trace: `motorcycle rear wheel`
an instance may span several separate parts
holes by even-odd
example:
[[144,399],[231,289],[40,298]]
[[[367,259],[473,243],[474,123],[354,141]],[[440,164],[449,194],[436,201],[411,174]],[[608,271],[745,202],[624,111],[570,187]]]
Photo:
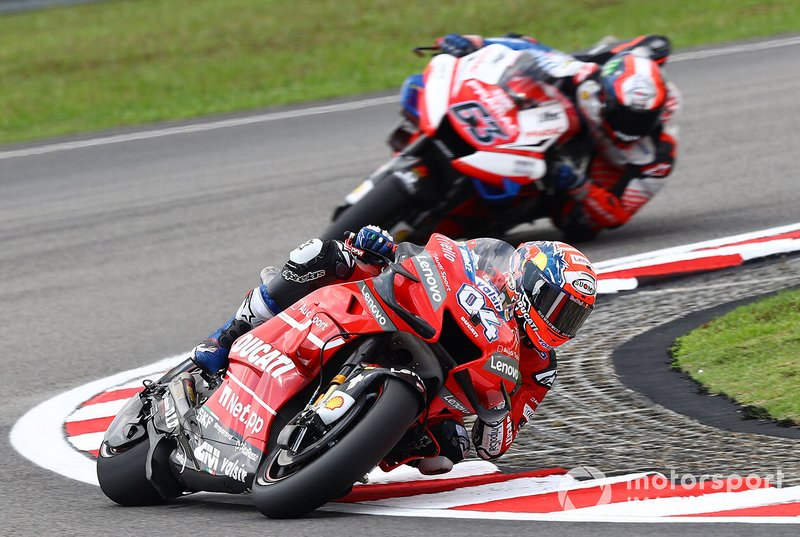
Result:
[[398,379],[387,378],[383,389],[372,406],[365,410],[362,418],[339,437],[330,439],[333,445],[320,455],[284,478],[277,481],[268,480],[264,475],[272,470],[281,450],[277,448],[262,461],[252,486],[252,499],[258,510],[268,518],[294,518],[314,510],[340,495],[379,463],[382,458],[398,443],[418,415],[419,397],[408,384]]

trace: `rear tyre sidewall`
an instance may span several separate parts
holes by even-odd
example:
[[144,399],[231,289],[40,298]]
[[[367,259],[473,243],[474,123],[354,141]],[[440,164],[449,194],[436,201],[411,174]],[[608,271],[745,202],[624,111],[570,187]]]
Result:
[[168,458],[172,450],[170,443],[161,441],[153,453],[153,471],[163,474],[168,471],[170,475],[159,475],[160,481],[173,491],[169,498],[164,498],[146,477],[146,467],[150,444],[146,436],[142,441],[125,451],[107,458],[99,453],[97,461],[97,475],[101,489],[106,496],[117,504],[125,506],[136,506],[159,505],[178,495],[182,487],[171,473],[169,467]]
[[380,461],[399,441],[416,418],[419,405],[419,397],[409,385],[398,379],[388,378],[383,391],[376,402],[356,424],[332,447],[315,460],[283,480],[264,485],[258,482],[273,457],[268,455],[260,466],[253,483],[252,494],[254,503],[261,513],[270,518],[293,518],[311,511],[334,498],[338,497],[356,481],[376,466]]

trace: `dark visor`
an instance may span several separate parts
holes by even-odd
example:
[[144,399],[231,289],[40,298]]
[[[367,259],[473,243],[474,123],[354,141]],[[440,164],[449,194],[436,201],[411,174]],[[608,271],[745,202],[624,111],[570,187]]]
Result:
[[577,300],[564,290],[548,281],[540,270],[533,263],[527,262],[525,266],[522,278],[521,287],[529,298],[532,306],[551,328],[560,334],[567,337],[573,337],[594,308]]
[[648,134],[652,132],[661,115],[661,109],[649,110],[636,110],[618,105],[613,107],[605,112],[605,117],[612,130],[623,134],[630,137],[640,137]]

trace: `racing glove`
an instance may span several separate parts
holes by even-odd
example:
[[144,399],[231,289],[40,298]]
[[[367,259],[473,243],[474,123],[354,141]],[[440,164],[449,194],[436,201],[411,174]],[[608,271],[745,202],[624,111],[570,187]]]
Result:
[[474,447],[478,456],[485,460],[490,460],[498,458],[506,452],[513,442],[516,436],[516,432],[510,412],[503,420],[495,424],[489,424],[479,419],[476,420],[472,428],[472,438]]
[[348,239],[348,244],[360,251],[360,259],[366,263],[376,265],[381,265],[386,263],[387,259],[393,259],[396,246],[393,238],[390,233],[376,226],[371,225],[364,227],[356,234]]
[[563,163],[556,169],[554,182],[557,189],[570,191],[579,188],[586,180],[586,176],[578,173],[569,164]]
[[441,52],[457,57],[463,57],[476,51],[483,46],[483,39],[479,36],[466,36],[458,34],[449,34],[438,40],[437,44],[439,45]]

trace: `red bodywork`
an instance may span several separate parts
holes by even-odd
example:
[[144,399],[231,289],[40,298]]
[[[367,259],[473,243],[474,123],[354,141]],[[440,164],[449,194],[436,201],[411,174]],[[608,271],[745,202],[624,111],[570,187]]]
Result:
[[[238,339],[233,345],[228,372],[223,383],[203,406],[219,420],[219,425],[261,451],[265,451],[275,415],[297,393],[311,383],[316,383],[320,367],[320,352],[325,363],[345,344],[358,336],[342,337],[343,333],[369,334],[397,330],[415,334],[414,330],[387,306],[376,293],[372,279],[323,287],[308,295],[277,316]],[[415,282],[401,275],[394,275],[396,301],[403,307],[423,318],[436,329],[435,335],[425,341],[436,342],[442,334],[445,311],[449,311],[464,333],[480,351],[480,357],[456,367],[447,378],[445,388],[429,405],[428,419],[450,414],[458,419],[475,412],[452,373],[462,370],[468,371],[482,407],[493,408],[505,401],[500,387],[503,383],[508,394],[517,387],[511,376],[499,376],[489,367],[494,353],[502,353],[506,364],[519,375],[519,343],[516,325],[497,314],[498,323],[493,328],[491,343],[484,332],[484,325],[472,322],[457,296],[464,285],[476,288],[461,253],[467,247],[441,235],[433,235],[425,248],[425,274],[420,274],[412,257],[401,264],[421,281]],[[437,272],[442,285],[435,289],[437,301],[430,298],[430,270]],[[487,304],[491,304],[489,297],[483,292]]]

